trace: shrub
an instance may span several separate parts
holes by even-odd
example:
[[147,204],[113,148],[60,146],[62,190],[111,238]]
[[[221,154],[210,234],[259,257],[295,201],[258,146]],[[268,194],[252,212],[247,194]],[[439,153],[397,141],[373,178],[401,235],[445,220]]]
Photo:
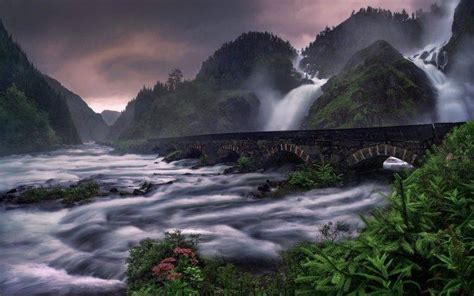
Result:
[[207,155],[205,154],[204,154],[200,156],[199,161],[199,165],[201,166],[205,166],[209,164],[209,160]]
[[[127,267],[128,285],[130,292],[139,292],[145,289],[164,289],[169,292],[177,287],[181,288],[194,289],[199,288],[202,278],[199,264],[200,260],[196,254],[197,246],[198,236],[191,236],[187,237],[183,235],[177,230],[165,233],[164,239],[160,241],[151,239],[146,239],[141,242],[130,250],[130,254],[127,260]],[[178,285],[180,283],[186,284],[184,286]]]
[[317,165],[310,167],[306,167],[303,169],[292,173],[289,178],[288,182],[292,187],[296,188],[309,189],[317,187],[318,188],[326,187],[336,185],[341,179],[341,175],[336,174],[335,170],[331,165],[327,164]]
[[85,183],[82,183],[76,186],[65,188],[58,187],[46,188],[42,187],[29,189],[24,192],[14,200],[17,203],[23,204],[26,203],[34,203],[46,201],[51,200],[55,200],[62,199],[63,204],[70,206],[74,205],[77,202],[84,201],[94,197],[99,194],[99,187],[97,183],[93,182],[89,182]]
[[423,166],[405,178],[397,177],[393,192],[389,197],[390,208],[376,210],[370,218],[365,219],[366,227],[356,239],[339,242],[328,241],[315,245],[315,249],[304,249],[307,255],[296,281],[301,292],[325,295],[359,295],[366,294],[389,295],[417,295],[422,294],[439,295],[470,295],[474,289],[473,229],[474,155],[474,122],[470,122],[454,130],[445,140],[441,147],[434,147]]
[[247,156],[242,156],[237,160],[237,164],[240,170],[249,170],[254,168],[255,166],[254,160],[251,157]]

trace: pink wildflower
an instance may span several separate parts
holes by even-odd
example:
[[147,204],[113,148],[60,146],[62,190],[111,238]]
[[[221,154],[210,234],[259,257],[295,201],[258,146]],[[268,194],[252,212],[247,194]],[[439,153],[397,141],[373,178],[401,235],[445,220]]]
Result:
[[165,275],[170,271],[174,269],[175,267],[173,264],[169,263],[161,263],[151,269],[156,276],[161,276]]
[[172,281],[177,280],[181,278],[182,274],[180,273],[170,272],[172,273],[169,273],[166,277],[167,280]]

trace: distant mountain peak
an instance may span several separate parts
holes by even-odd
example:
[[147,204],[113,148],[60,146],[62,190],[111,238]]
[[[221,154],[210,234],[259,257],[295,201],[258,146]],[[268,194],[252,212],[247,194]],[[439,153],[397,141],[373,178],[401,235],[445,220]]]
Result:
[[112,110],[105,110],[100,113],[100,114],[105,122],[108,126],[112,126],[120,116],[121,112],[116,111]]

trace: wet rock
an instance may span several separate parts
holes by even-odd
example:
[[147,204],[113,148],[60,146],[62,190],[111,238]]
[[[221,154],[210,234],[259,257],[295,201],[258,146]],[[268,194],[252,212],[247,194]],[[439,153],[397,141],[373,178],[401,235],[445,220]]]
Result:
[[141,190],[137,189],[136,189],[131,193],[135,196],[140,196],[145,195],[145,192]]
[[109,192],[114,194],[119,193],[119,191],[116,187],[112,187],[109,191]]

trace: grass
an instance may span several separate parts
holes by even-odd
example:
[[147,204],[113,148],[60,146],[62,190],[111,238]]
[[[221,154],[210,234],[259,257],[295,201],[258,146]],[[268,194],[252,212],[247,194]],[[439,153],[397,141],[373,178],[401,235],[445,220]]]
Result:
[[251,170],[255,168],[255,162],[253,158],[248,156],[240,156],[238,160],[237,161],[237,165],[240,170],[244,171]]
[[289,178],[288,183],[292,188],[297,189],[305,189],[320,188],[332,186],[336,185],[341,179],[341,175],[337,174],[332,166],[328,164],[323,164],[321,165],[307,166],[301,170],[292,173]]
[[85,201],[98,195],[99,193],[99,187],[97,183],[93,182],[86,182],[73,187],[65,188],[58,187],[46,188],[42,187],[29,189],[24,192],[19,196],[15,198],[15,203],[23,204],[36,203],[52,200],[62,200],[62,203],[67,206],[71,206],[79,202]]

